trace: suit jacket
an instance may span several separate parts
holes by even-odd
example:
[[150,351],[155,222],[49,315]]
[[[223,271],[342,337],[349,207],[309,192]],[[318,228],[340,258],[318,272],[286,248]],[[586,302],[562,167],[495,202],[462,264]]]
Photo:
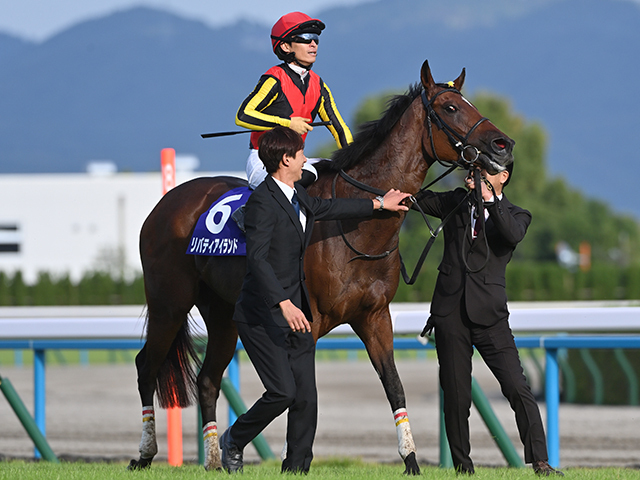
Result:
[[314,222],[318,220],[324,220],[371,217],[373,213],[372,201],[367,199],[326,199],[310,197],[304,188],[296,185],[299,203],[305,209],[306,223],[304,231],[292,204],[269,174],[264,182],[257,187],[246,204],[245,223],[247,239],[247,270],[234,315],[235,322],[254,323],[284,327],[289,327],[279,307],[279,302],[289,299],[303,311],[308,320],[312,321],[308,291],[304,281],[304,254],[310,240]]
[[[530,212],[514,205],[503,194],[503,198],[485,206],[490,211],[484,229],[480,231],[476,239],[472,239],[471,224],[471,209],[470,204],[463,205],[444,227],[445,246],[431,305],[431,314],[440,317],[450,314],[463,296],[470,321],[482,325],[492,325],[508,317],[505,276],[506,268],[518,243],[523,239],[531,220]],[[438,193],[428,191],[418,203],[426,213],[442,219],[457,206],[467,193],[465,189],[459,188],[453,191]],[[463,260],[463,251],[470,270],[479,269],[486,260],[486,247],[485,236],[489,249],[489,258],[484,268],[475,273],[468,270]]]

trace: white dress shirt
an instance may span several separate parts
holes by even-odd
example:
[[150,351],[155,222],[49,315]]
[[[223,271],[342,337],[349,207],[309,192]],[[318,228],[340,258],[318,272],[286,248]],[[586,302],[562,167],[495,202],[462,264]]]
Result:
[[[294,188],[292,188],[288,185],[273,177],[272,177],[275,182],[280,188],[290,202],[291,202],[294,192]],[[300,203],[300,212],[299,217],[302,227],[303,231],[305,231],[306,223],[306,215],[304,211],[304,207]]]

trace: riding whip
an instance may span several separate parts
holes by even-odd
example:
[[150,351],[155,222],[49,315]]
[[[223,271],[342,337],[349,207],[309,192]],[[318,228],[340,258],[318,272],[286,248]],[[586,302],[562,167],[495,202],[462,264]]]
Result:
[[[209,138],[235,135],[239,134],[255,132],[255,130],[246,129],[246,130],[219,132],[201,134],[201,138]],[[308,124],[313,127],[320,126],[326,126],[331,125],[331,121],[325,122],[315,122]]]

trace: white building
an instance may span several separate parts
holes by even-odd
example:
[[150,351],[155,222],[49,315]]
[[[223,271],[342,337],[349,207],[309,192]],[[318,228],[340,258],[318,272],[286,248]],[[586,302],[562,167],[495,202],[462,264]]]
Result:
[[[0,175],[0,271],[10,274],[18,270],[22,271],[25,281],[33,284],[39,272],[48,272],[54,275],[69,274],[73,281],[78,281],[85,272],[95,270],[132,274],[141,271],[138,247],[139,232],[144,220],[162,196],[162,182],[160,173],[115,173],[99,168],[92,173],[64,174],[12,174]],[[201,176],[230,175],[246,178],[245,172],[198,172],[177,170],[176,184]]]

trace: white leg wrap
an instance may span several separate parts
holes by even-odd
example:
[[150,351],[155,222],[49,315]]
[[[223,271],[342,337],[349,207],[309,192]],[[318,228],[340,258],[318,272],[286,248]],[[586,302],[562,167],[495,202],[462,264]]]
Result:
[[411,453],[415,453],[415,446],[410,426],[406,409],[402,408],[393,412],[396,428],[398,440],[398,451],[403,460]]
[[146,459],[152,458],[157,454],[158,450],[156,437],[155,418],[154,410],[153,406],[147,406],[142,408],[142,418],[143,422],[142,435],[139,448],[140,457]]
[[206,470],[213,470],[222,468],[219,445],[217,427],[217,423],[213,421],[207,423],[203,428],[204,451],[205,457],[205,463],[204,465]]

